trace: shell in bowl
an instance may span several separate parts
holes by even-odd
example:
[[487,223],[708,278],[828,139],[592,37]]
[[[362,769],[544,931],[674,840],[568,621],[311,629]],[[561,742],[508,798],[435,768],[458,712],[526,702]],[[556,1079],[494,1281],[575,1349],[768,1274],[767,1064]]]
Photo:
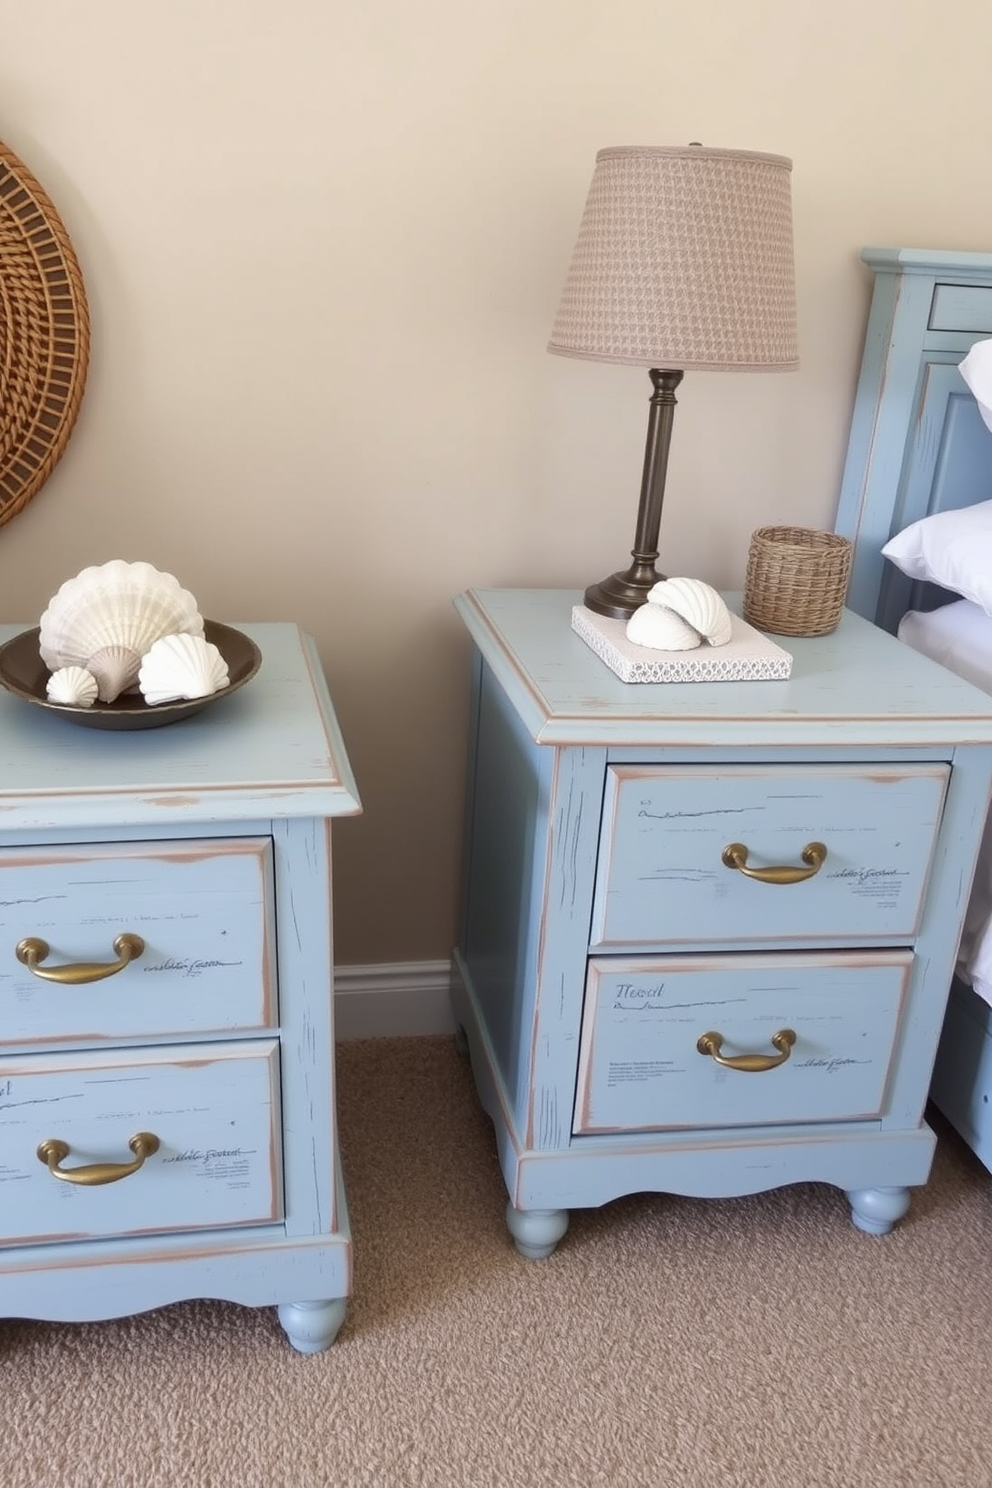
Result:
[[209,697],[229,684],[229,669],[217,646],[198,635],[183,633],[165,636],[156,641],[142,659],[138,675],[139,687],[146,703],[153,706],[178,700]]
[[114,560],[87,568],[62,584],[40,619],[39,646],[42,659],[51,672],[72,665],[84,667],[96,677],[99,700],[110,703],[136,682],[142,657],[160,637],[180,632],[203,636],[203,622],[193,595],[181,587],[177,578],[146,563]]
[[658,650],[679,651],[693,649],[701,645],[701,638],[698,632],[672,610],[654,603],[646,603],[638,608],[631,616],[626,625],[626,637],[636,644]]
[[137,688],[123,694],[110,705],[97,701],[92,707],[56,703],[46,695],[50,674],[41,657],[38,626],[22,632],[0,645],[0,687],[28,704],[36,706],[41,714],[55,717],[77,726],[99,731],[124,731],[156,729],[189,719],[218,703],[223,703],[253,680],[262,665],[262,653],[252,638],[230,626],[204,618],[204,638],[217,646],[229,669],[229,685],[207,697],[149,706]]
[[87,708],[92,707],[98,696],[98,688],[96,679],[91,672],[80,666],[71,665],[56,669],[47,680],[46,695],[52,703]]
[[717,646],[729,643],[732,633],[732,623],[729,610],[719,593],[704,581],[685,577],[676,577],[657,582],[648,593],[648,603],[663,606],[673,611],[712,645]]

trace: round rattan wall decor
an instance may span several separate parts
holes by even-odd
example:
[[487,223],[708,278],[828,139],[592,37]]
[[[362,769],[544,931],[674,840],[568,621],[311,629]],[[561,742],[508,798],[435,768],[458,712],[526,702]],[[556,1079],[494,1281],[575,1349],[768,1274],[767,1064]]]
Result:
[[67,233],[48,195],[15,154],[0,140],[0,525],[16,515],[44,484],[64,451],[78,412],[84,388],[89,354],[89,325],[86,298],[79,266]]

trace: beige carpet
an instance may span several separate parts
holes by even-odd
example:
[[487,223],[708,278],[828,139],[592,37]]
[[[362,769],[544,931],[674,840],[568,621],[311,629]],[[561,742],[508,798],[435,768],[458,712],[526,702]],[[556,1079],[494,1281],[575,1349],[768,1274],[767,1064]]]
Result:
[[195,1301],[131,1319],[86,1326],[0,1322],[0,1486],[62,1488],[311,1488],[421,1488],[528,1488],[533,1485],[783,1488],[990,1488],[992,1479],[992,1180],[952,1136],[942,1133],[933,1177],[896,1233],[877,1240],[854,1231],[841,1193],[811,1185],[720,1203],[642,1195],[577,1215],[557,1254],[532,1264],[516,1256],[502,1222],[504,1195],[489,1124],[475,1102],[469,1069],[446,1038],[346,1043],[339,1048],[342,1134],[355,1246],[355,1293],[339,1341],[324,1355],[306,1358],[290,1351],[272,1311]]

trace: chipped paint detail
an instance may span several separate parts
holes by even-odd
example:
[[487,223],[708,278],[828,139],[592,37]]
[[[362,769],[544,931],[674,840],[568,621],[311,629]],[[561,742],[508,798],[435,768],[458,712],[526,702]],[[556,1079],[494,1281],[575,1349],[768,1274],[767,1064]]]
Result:
[[196,810],[201,806],[203,797],[187,794],[176,793],[174,794],[144,797],[142,802],[149,807],[173,810],[180,809]]

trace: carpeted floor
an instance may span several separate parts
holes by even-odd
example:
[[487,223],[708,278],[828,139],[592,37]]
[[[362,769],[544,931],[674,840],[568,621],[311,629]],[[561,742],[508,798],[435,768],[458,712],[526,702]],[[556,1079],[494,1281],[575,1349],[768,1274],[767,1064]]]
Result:
[[4,1488],[394,1488],[641,1488],[992,1488],[989,1422],[992,1394],[992,1180],[954,1137],[942,1131],[933,1178],[894,1234],[877,1240],[854,1231],[841,1193],[811,1184],[720,1203],[645,1195],[577,1214],[557,1253],[546,1262],[527,1263],[513,1250],[501,1218],[505,1200],[489,1124],[475,1102],[470,1071],[448,1038],[349,1042],[339,1046],[341,1128],[355,1250],[355,1291],[339,1341],[324,1355],[307,1358],[290,1351],[273,1312],[199,1301],[120,1321],[83,1325],[0,1323],[0,1485]]

